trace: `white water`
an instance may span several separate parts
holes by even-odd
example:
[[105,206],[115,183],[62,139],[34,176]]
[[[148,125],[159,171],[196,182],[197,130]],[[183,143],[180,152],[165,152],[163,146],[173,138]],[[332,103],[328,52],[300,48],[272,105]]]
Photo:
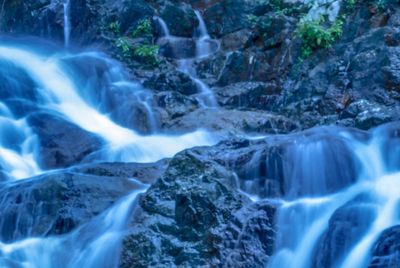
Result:
[[[179,70],[189,76],[196,85],[199,92],[196,97],[200,104],[204,108],[214,108],[218,107],[218,104],[214,95],[214,94],[207,84],[198,78],[196,70],[194,67],[194,64],[196,60],[209,57],[215,52],[215,48],[212,47],[218,43],[210,37],[207,30],[206,25],[199,11],[195,11],[196,16],[198,20],[199,24],[193,35],[193,39],[196,43],[196,54],[194,58],[182,59],[177,61]],[[174,41],[177,38],[171,35],[166,23],[162,18],[157,17],[157,20],[163,31],[163,39],[167,40],[172,46],[178,43]],[[174,51],[180,49],[179,47],[173,47]]]
[[[45,103],[46,109],[62,115],[74,124],[85,130],[101,137],[107,143],[102,149],[93,155],[98,159],[104,161],[143,162],[153,162],[166,157],[171,157],[178,152],[191,147],[215,144],[216,140],[206,131],[201,130],[182,135],[157,135],[143,136],[130,129],[118,125],[106,115],[99,112],[96,108],[97,106],[89,105],[90,100],[82,98],[80,94],[90,92],[91,88],[78,88],[76,83],[79,79],[71,75],[65,67],[64,60],[71,56],[61,54],[51,55],[43,55],[34,51],[16,47],[1,45],[0,50],[0,60],[6,60],[25,71],[37,86],[37,92]],[[4,153],[0,154],[0,162],[5,168],[6,172],[17,178],[23,178],[37,174],[40,170],[35,159],[35,144],[30,130],[23,120],[14,122],[11,115],[1,115],[0,117],[12,123],[26,139],[18,148],[9,149],[0,143],[0,150]],[[135,83],[120,80],[120,82],[115,81],[114,85],[127,91],[135,89]],[[0,130],[5,131],[7,126],[0,124]],[[151,113],[151,108],[147,105],[146,109]]]
[[[321,239],[330,226],[330,221],[336,211],[347,204],[357,205],[357,197],[361,196],[368,197],[369,203],[377,211],[378,215],[372,222],[368,222],[368,216],[366,215],[364,224],[368,225],[367,231],[359,234],[360,238],[346,245],[351,249],[347,252],[343,252],[333,260],[330,267],[351,268],[359,268],[368,267],[371,251],[380,234],[386,229],[400,223],[398,208],[400,201],[400,166],[395,173],[386,163],[394,162],[389,158],[398,157],[385,151],[384,142],[388,141],[388,137],[383,137],[385,130],[374,131],[372,139],[368,141],[359,141],[344,133],[340,134],[344,137],[348,145],[361,164],[361,169],[354,184],[334,194],[300,198],[286,203],[278,209],[277,223],[278,231],[275,253],[267,266],[273,268],[301,268],[318,267],[314,262],[315,255],[323,245]],[[325,161],[329,159],[321,155],[326,166],[319,166],[321,172],[334,162]],[[304,160],[312,166],[311,158],[304,154]],[[323,243],[337,243],[339,242],[326,241]],[[396,150],[399,145],[397,142],[397,146],[390,149]],[[342,164],[335,167],[344,168]],[[362,212],[362,203],[359,204]],[[383,156],[387,156],[386,161]]]
[[203,18],[202,19],[201,13],[197,10],[196,9],[195,13],[198,20],[199,24],[198,28],[196,30],[198,37],[197,35],[196,50],[196,57],[199,58],[206,57],[212,54],[213,53],[211,45],[212,45],[212,41],[213,41],[209,35],[208,32],[206,25]]
[[148,186],[132,193],[115,204],[114,206],[68,234],[62,236],[58,236],[42,238],[30,238],[9,244],[0,243],[0,267],[50,268],[60,267],[65,268],[76,268],[117,267],[118,265],[121,245],[130,215],[134,206],[137,195],[146,191]]
[[64,4],[63,2],[64,20],[64,43],[66,48],[70,47],[69,46],[70,40],[70,33],[71,29],[70,22],[70,1],[72,0],[65,0]]
[[161,27],[162,33],[163,33],[163,37],[169,38],[170,36],[171,38],[171,35],[169,31],[168,27],[166,23],[163,19],[159,17],[155,17],[155,18]]

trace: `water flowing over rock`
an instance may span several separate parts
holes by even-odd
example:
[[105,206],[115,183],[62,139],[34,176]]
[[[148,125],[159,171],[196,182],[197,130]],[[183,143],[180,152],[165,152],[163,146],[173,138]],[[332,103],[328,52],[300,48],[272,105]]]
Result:
[[400,180],[400,2],[393,0],[348,1],[344,0],[133,0],[8,0],[0,3],[0,267],[61,268],[167,267],[380,268],[400,266],[399,228]]

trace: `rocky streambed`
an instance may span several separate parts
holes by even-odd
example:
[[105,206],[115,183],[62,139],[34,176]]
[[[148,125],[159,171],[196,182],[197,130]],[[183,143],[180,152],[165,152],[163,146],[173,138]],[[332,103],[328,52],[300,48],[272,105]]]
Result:
[[395,267],[399,265],[398,212],[400,176],[399,75],[398,64],[400,5],[397,1],[310,1],[204,0],[170,1],[41,0],[37,1],[3,1],[0,13],[0,215],[0,267],[332,267]]

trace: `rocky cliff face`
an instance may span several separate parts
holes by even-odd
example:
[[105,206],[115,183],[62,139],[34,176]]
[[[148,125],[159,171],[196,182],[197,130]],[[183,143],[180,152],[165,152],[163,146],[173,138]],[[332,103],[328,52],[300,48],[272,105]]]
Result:
[[[303,41],[298,35],[299,21],[307,14],[314,14],[304,5],[299,2],[290,3],[280,2],[232,0],[220,1],[180,1],[176,2],[160,1],[77,1],[71,0],[71,39],[75,45],[99,44],[110,53],[126,63],[134,76],[155,93],[153,104],[158,110],[159,123],[162,128],[180,130],[188,128],[194,124],[192,114],[198,114],[201,106],[195,96],[198,91],[192,79],[178,69],[180,54],[194,55],[196,45],[192,38],[199,23],[193,10],[198,10],[202,13],[210,35],[219,41],[219,48],[214,54],[196,60],[193,65],[199,78],[213,91],[223,112],[216,114],[216,124],[205,127],[212,128],[227,121],[229,126],[251,125],[250,130],[260,132],[286,132],[324,124],[334,124],[365,129],[398,119],[398,82],[397,76],[398,20],[399,12],[397,3],[386,1],[383,7],[372,1],[356,2],[355,6],[339,5],[336,18],[343,20],[343,34],[328,48],[316,48],[308,58],[301,58]],[[63,34],[62,1],[25,1],[20,6],[17,1],[6,1],[4,7],[7,12],[1,26],[3,31],[54,38],[61,41]],[[117,42],[122,38],[126,39],[128,49],[142,43],[144,38],[160,45],[161,55],[155,56],[159,62],[155,65],[147,65],[142,58],[124,54]],[[156,16],[162,18],[176,41],[162,42],[163,30]],[[150,22],[147,37],[131,35],[144,19]],[[263,126],[265,121],[279,125],[274,129]],[[261,118],[268,117],[255,124],[254,118]],[[230,116],[232,109],[234,116]]]
[[[140,198],[138,207],[132,215],[121,253],[120,267],[188,267],[201,266],[224,267],[265,267],[273,253],[276,234],[276,210],[281,204],[267,199],[285,196],[289,199],[314,193],[312,189],[300,188],[293,180],[306,181],[308,173],[294,170],[290,175],[284,173],[290,164],[301,162],[302,156],[296,154],[293,142],[312,136],[319,141],[329,162],[340,164],[342,168],[319,173],[325,194],[333,193],[353,184],[360,164],[340,135],[317,135],[312,131],[299,132],[315,126],[330,125],[356,128],[362,130],[344,130],[364,141],[371,137],[365,130],[400,119],[400,4],[395,1],[356,1],[351,5],[346,1],[333,1],[332,5],[309,6],[300,1],[214,0],[117,0],[71,0],[70,18],[72,51],[81,46],[96,46],[123,62],[131,77],[140,82],[151,92],[151,102],[159,131],[182,132],[201,127],[221,132],[225,141],[213,147],[199,148],[181,152],[172,159],[149,165],[131,164],[96,164],[76,167],[72,170],[17,183],[0,202],[9,208],[1,212],[0,237],[10,242],[31,235],[49,235],[66,233],[108,208],[117,199],[136,187],[128,178],[135,177],[152,186]],[[28,118],[39,136],[43,166],[47,168],[64,168],[78,163],[102,144],[98,138],[47,114],[37,113]],[[21,1],[2,1],[0,31],[14,35],[29,35],[54,39],[61,43],[64,37],[63,0]],[[368,228],[353,209],[360,205],[349,202],[334,214],[313,258],[313,267],[330,267],[347,249],[348,244],[359,237],[357,231],[347,235],[355,227]],[[319,17],[322,13],[328,19],[317,26],[326,30],[339,20],[342,33],[324,47],[318,37],[308,54],[304,52],[307,39],[298,32],[306,16]],[[392,267],[399,261],[398,226],[384,232],[375,246],[370,267]],[[209,33],[210,54],[198,58],[200,20],[195,12],[200,12]],[[218,105],[205,107],[199,94],[199,84],[210,89]],[[270,134],[291,134],[261,141],[232,137],[243,133]],[[141,133],[151,132],[151,127],[145,119],[133,122]],[[30,213],[40,210],[46,207],[42,217],[50,224],[37,223]],[[115,100],[114,106],[131,108],[130,99],[122,97]],[[27,215],[18,223],[12,209],[26,211]],[[366,202],[366,214],[374,216],[373,208]],[[249,193],[267,200],[252,202]],[[0,96],[5,97],[7,91],[0,84]],[[21,199],[28,200],[29,208],[19,204]],[[398,126],[394,125],[395,133],[392,138],[398,138]],[[26,222],[34,222],[32,229],[28,229]],[[47,202],[56,197],[61,202]],[[319,164],[317,154],[313,160]]]

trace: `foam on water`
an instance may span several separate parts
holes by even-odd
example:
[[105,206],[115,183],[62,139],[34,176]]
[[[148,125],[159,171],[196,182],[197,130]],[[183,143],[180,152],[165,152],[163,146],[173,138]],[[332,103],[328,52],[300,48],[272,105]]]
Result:
[[[0,48],[0,59],[10,62],[27,73],[37,86],[37,92],[45,102],[46,109],[62,115],[74,124],[85,130],[101,137],[106,143],[102,150],[94,154],[102,161],[147,162],[153,162],[166,157],[171,157],[178,152],[190,147],[215,144],[216,140],[207,131],[201,130],[182,135],[163,135],[157,134],[146,136],[140,135],[131,129],[123,127],[113,121],[107,115],[100,112],[92,105],[93,101],[87,100],[81,97],[82,88],[77,88],[77,79],[66,68],[65,60],[70,56],[62,54],[50,55],[42,55],[33,51],[13,46],[2,46]],[[19,150],[6,148],[4,144],[0,144],[0,148],[3,152],[0,156],[0,162],[5,163],[6,169],[9,173],[18,178],[33,175],[39,171],[38,165],[34,159],[34,145],[21,145]],[[27,124],[14,122],[18,126],[17,130],[24,133],[25,139],[29,139],[32,134]],[[113,85],[117,87],[124,87],[124,90],[135,90],[135,83],[121,80]],[[7,107],[3,104],[1,110],[7,120],[13,120],[8,113]],[[150,115],[151,111],[150,106],[145,106]],[[90,93],[90,87],[85,90]],[[141,104],[146,102],[142,99]],[[0,125],[1,129],[5,127]]]
[[[372,137],[360,139],[343,132],[337,134],[343,138],[350,149],[349,153],[354,155],[362,165],[354,184],[333,194],[313,198],[304,197],[285,203],[278,210],[277,222],[278,232],[275,252],[267,267],[278,268],[284,267],[293,268],[302,268],[315,267],[314,255],[321,244],[323,235],[327,232],[335,212],[350,204],[362,207],[362,200],[368,200],[378,213],[376,218],[370,224],[367,230],[362,232],[359,239],[351,242],[349,252],[342,252],[343,259],[336,259],[333,267],[350,268],[360,268],[367,267],[373,247],[379,236],[384,230],[400,223],[398,212],[398,206],[400,202],[400,172],[391,173],[388,164],[394,162],[382,157],[389,155],[397,159],[395,154],[389,154],[384,144],[396,138],[392,138],[393,128],[384,126],[382,128],[372,132]],[[305,161],[310,160],[310,150],[314,151],[311,155],[320,152],[314,144],[310,144],[303,148],[307,154],[302,154]],[[328,155],[321,154],[325,165],[334,165],[336,169],[344,168],[342,164],[338,165],[324,157]],[[318,174],[309,173],[310,180],[321,178]],[[396,150],[397,144],[388,150]],[[365,220],[369,221],[368,215],[365,215]],[[322,170],[327,167],[318,165]],[[321,184],[322,193],[325,185]],[[400,169],[399,162],[396,170]],[[399,126],[394,124],[394,128]],[[309,165],[313,164],[309,161]]]
[[23,240],[8,244],[0,243],[0,267],[6,267],[47,268],[53,268],[57,267],[68,268],[97,267],[117,267],[119,260],[120,249],[125,230],[126,230],[129,217],[135,204],[136,197],[141,193],[145,192],[148,186],[143,185],[142,189],[136,191],[132,193],[118,202],[112,207],[98,216],[92,219],[87,223],[79,227],[70,233],[60,236],[41,238],[30,238]]

